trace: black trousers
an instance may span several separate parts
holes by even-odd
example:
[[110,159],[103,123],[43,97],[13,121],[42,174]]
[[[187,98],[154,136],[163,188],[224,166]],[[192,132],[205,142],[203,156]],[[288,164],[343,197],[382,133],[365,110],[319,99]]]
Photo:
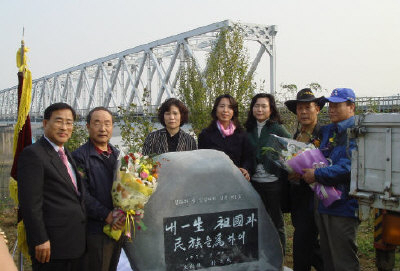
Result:
[[105,271],[116,271],[118,264],[121,251],[121,247],[124,239],[124,235],[122,235],[118,242],[103,233],[99,233],[97,234],[87,234],[87,252],[85,258],[88,270]]
[[299,185],[295,184],[291,184],[290,188],[291,202],[291,217],[294,228],[293,243],[293,271],[310,271],[312,266],[318,271],[323,271],[323,265],[318,236],[318,229],[315,221],[314,210],[314,192],[310,189],[309,185],[301,181]]
[[282,186],[281,182],[279,181],[260,183],[253,181],[252,182],[255,189],[259,194],[263,202],[267,212],[271,218],[271,219],[274,224],[279,236],[283,250],[283,254],[285,254],[286,241],[284,224],[283,215],[281,208]]
[[32,270],[35,271],[85,271],[85,267],[83,263],[83,257],[82,257],[75,259],[51,259],[50,262],[46,263],[41,263],[37,261],[34,257],[31,257],[32,263]]

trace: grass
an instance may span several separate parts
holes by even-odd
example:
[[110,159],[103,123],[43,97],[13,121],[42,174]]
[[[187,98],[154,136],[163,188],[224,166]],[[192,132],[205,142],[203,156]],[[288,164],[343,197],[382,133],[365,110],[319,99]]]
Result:
[[[360,224],[357,236],[357,241],[359,249],[360,269],[362,271],[369,271],[376,270],[375,263],[375,255],[373,245],[373,219],[372,216],[369,220],[365,221]],[[0,210],[0,226],[5,232],[9,240],[9,245],[10,251],[16,239],[16,228],[17,212],[13,207]],[[293,228],[291,224],[290,215],[285,213],[285,220],[287,239],[286,255],[285,260],[285,265],[289,267],[293,267],[292,256]],[[399,253],[396,253],[396,266],[395,270],[400,270],[400,260]],[[24,266],[24,270],[31,270],[29,264],[25,262]],[[18,259],[15,260],[17,264]]]
[[[9,242],[8,243],[10,253],[12,253],[13,247],[16,241],[17,233],[16,235],[17,227],[17,211],[14,205],[13,201],[9,196],[8,183],[12,162],[11,160],[0,157],[0,227],[5,233]],[[24,270],[31,270],[30,264],[24,259]],[[15,256],[14,261],[18,267],[19,260],[18,253],[17,251]]]
[[[375,266],[375,251],[373,245],[373,239],[374,221],[372,214],[368,220],[361,222],[358,229],[357,236],[358,251],[358,255],[360,262],[360,271],[368,271],[377,270]],[[293,254],[292,250],[293,238],[293,233],[294,229],[291,223],[290,214],[284,214],[285,225],[286,229],[287,244],[286,249],[286,256],[284,262],[285,265],[292,268],[293,264],[292,258]],[[396,250],[395,269],[392,271],[400,270],[400,255]]]

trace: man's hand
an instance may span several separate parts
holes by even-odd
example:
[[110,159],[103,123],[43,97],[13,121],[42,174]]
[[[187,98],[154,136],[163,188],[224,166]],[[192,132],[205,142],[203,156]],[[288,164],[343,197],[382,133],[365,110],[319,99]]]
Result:
[[35,257],[37,261],[41,263],[45,263],[50,261],[50,241],[47,241],[39,245],[35,246]]
[[302,177],[306,183],[310,184],[315,182],[315,169],[303,169],[304,175],[303,173]]
[[113,230],[118,230],[122,229],[125,224],[125,217],[123,213],[119,214],[115,217],[113,216],[113,212],[110,212],[105,220],[106,222],[106,223],[111,225]]
[[109,212],[109,213],[105,220],[106,223],[112,225],[114,219],[112,213],[113,212]]
[[124,227],[126,218],[124,214],[123,213],[119,213],[114,220],[113,224],[112,225],[113,230],[120,230]]
[[247,181],[250,181],[250,176],[247,170],[243,168],[239,168],[239,170],[240,170]]
[[292,171],[294,172],[291,172],[288,176],[288,180],[293,182],[297,182],[298,184],[299,180],[300,182],[301,176],[299,173]]

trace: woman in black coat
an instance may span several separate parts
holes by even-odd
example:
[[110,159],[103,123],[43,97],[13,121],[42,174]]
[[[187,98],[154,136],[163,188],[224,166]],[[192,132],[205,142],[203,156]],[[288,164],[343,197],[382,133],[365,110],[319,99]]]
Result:
[[[186,106],[179,100],[175,98],[170,98],[165,100],[158,110],[158,119],[164,127],[147,135],[142,150],[142,155],[157,155],[169,152],[189,151],[197,149],[196,142],[192,136],[182,130],[180,127],[188,121],[188,116],[189,112]],[[132,268],[132,269],[136,270],[133,256],[134,252],[133,251],[134,247],[132,242],[126,242],[124,244],[124,250]]]
[[238,118],[238,104],[232,96],[227,93],[216,98],[211,114],[213,120],[210,125],[199,134],[198,143],[199,149],[213,149],[221,151],[228,155],[235,165],[239,168],[243,175],[248,180],[250,180],[250,173],[252,169],[252,149],[247,137],[247,135],[240,124]]

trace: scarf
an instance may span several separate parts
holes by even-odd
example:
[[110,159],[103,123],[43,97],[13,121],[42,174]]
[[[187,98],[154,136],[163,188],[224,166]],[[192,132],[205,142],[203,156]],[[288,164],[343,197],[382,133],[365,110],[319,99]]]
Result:
[[225,129],[218,119],[217,122],[217,126],[221,133],[223,137],[231,136],[234,132],[236,128],[236,127],[231,120],[229,126]]

